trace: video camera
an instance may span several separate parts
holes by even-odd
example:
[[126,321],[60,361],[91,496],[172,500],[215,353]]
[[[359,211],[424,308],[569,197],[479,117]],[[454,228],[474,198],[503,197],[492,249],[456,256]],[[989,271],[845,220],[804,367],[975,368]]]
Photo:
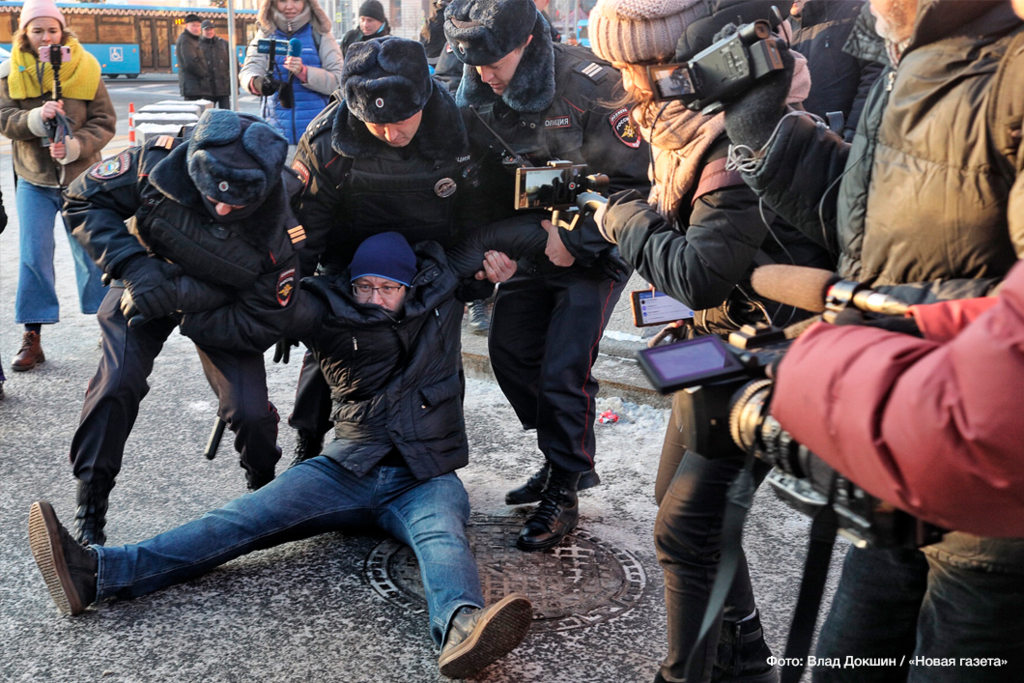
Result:
[[[812,516],[823,506],[831,504],[836,514],[840,534],[859,547],[918,547],[939,541],[944,532],[874,497],[838,473],[823,460],[793,438],[768,411],[773,381],[767,377],[765,369],[781,360],[793,339],[807,325],[798,325],[784,330],[766,325],[745,326],[730,335],[728,345],[713,335],[638,351],[640,365],[656,389],[663,394],[677,392],[676,407],[683,413],[681,439],[688,449],[709,458],[743,457],[752,452],[774,468],[766,479],[778,497],[797,511]],[[860,297],[850,296],[846,305],[855,305],[875,293],[856,283],[841,281],[832,286],[838,292],[860,292]],[[833,297],[830,306],[833,313],[843,304]]]
[[[756,81],[770,74],[785,69],[777,44],[778,38],[773,35],[773,25],[764,19],[740,26],[735,33],[718,41],[684,63],[673,63],[648,66],[648,76],[656,101],[681,100],[687,108],[709,115],[719,112],[726,102],[744,93]],[[773,8],[778,24],[782,21],[777,9]]]
[[[594,212],[607,201],[601,194],[608,191],[609,177],[603,174],[586,175],[587,165],[561,160],[552,160],[542,167],[519,167],[515,169],[515,210],[540,209],[552,210],[552,224],[572,231],[581,219]],[[562,219],[562,212],[570,215],[568,220]]]
[[276,78],[278,67],[276,60],[277,55],[297,56],[301,55],[302,47],[301,41],[294,38],[288,41],[272,39],[258,39],[257,44],[257,53],[269,55],[266,73],[260,79],[258,86],[261,96],[270,97],[277,93],[281,106],[288,109],[294,108],[294,102],[293,75],[289,74],[288,79],[280,79]]

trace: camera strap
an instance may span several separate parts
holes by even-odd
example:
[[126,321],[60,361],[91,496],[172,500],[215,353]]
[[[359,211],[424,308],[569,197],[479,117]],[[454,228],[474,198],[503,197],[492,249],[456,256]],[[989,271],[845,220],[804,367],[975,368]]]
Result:
[[752,448],[746,458],[743,468],[729,486],[721,533],[721,558],[698,635],[689,653],[685,668],[685,681],[699,680],[703,677],[704,657],[698,655],[711,627],[723,609],[742,557],[742,534],[744,521],[751,506],[755,490],[753,471],[755,456]]
[[838,527],[837,517],[834,506],[835,480],[834,475],[827,504],[822,506],[814,515],[810,532],[810,542],[797,602],[794,611],[784,657],[786,662],[801,661],[800,665],[785,664],[781,670],[781,683],[798,683],[802,676],[813,636],[835,543]]

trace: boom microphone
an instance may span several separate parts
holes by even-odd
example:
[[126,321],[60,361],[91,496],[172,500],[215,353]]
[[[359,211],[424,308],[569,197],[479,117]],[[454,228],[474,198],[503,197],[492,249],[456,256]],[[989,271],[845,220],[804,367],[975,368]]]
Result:
[[868,312],[897,316],[907,315],[910,307],[897,299],[856,282],[842,279],[830,271],[808,267],[773,264],[756,268],[751,277],[751,285],[757,293],[766,298],[813,312],[837,311],[849,306]]
[[766,298],[780,303],[816,313],[823,313],[829,287],[840,279],[832,271],[802,266],[772,264],[756,268],[751,275],[751,285],[758,294]]

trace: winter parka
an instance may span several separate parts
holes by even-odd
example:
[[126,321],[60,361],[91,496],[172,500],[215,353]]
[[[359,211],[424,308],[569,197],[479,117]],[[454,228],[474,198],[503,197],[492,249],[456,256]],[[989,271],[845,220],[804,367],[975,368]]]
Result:
[[217,98],[231,95],[231,79],[229,57],[229,47],[227,41],[215,35],[213,38],[200,37],[200,44],[209,69],[210,96]]
[[[1007,221],[1007,205],[1014,174],[1011,162],[995,142],[1001,131],[995,124],[992,91],[1000,61],[1022,28],[1009,3],[987,0],[968,2],[922,0],[913,36],[897,67],[888,66],[870,90],[852,145],[805,116],[784,119],[758,170],[744,178],[766,202],[806,235],[826,245],[838,258],[840,275],[884,289],[913,282],[892,292],[910,303],[985,295],[1024,253],[1024,226]],[[867,45],[869,37],[855,31],[854,40]]]
[[299,276],[297,250],[302,246],[302,232],[290,209],[290,197],[299,190],[299,182],[291,170],[283,170],[281,179],[253,215],[232,222],[214,221],[187,171],[187,146],[181,139],[162,136],[103,161],[79,177],[65,192],[64,218],[73,235],[108,277],[118,279],[127,263],[140,256],[159,258],[181,267],[183,274],[177,284],[180,315],[179,330],[197,343],[224,349],[261,353],[288,334]]
[[185,98],[201,98],[213,96],[209,67],[200,43],[200,37],[192,35],[189,31],[183,30],[176,43],[176,56],[178,64],[178,78],[181,95]]

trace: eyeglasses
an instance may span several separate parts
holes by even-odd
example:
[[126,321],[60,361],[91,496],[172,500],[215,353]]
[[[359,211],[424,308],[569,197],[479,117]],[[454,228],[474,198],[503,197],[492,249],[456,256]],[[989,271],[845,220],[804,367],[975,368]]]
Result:
[[382,297],[387,297],[394,296],[401,292],[405,285],[384,285],[379,287],[375,287],[369,284],[361,283],[357,284],[353,283],[352,290],[354,295],[368,298],[372,296],[373,292],[378,291]]

